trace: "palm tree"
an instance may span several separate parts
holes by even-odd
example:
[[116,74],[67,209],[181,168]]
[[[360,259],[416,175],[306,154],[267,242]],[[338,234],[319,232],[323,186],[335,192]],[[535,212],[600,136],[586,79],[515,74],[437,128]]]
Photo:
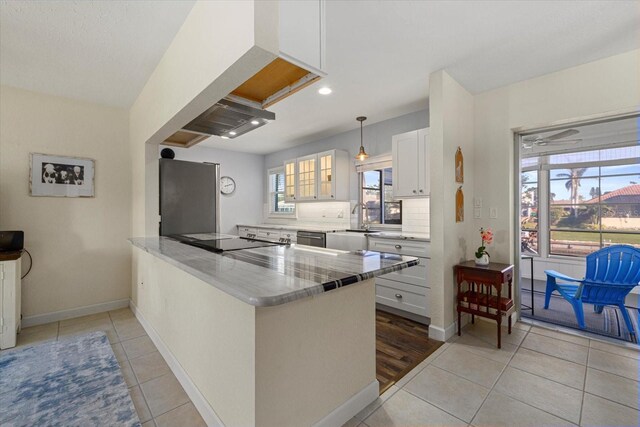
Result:
[[592,187],[589,193],[592,199],[594,199],[600,195],[600,191],[599,187]]
[[580,181],[585,172],[586,172],[587,168],[572,168],[569,173],[561,173],[556,176],[560,177],[564,177],[569,178],[565,184],[566,189],[570,191],[571,197],[573,217],[577,217],[578,212],[576,206],[575,206],[578,202],[578,190],[580,186]]

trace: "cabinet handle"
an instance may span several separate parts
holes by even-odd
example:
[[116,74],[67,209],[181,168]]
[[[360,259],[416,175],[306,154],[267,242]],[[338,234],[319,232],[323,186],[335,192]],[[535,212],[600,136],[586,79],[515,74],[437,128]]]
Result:
[[395,296],[397,299],[401,299],[404,297],[400,294],[395,294]]
[[418,191],[421,193],[423,193],[423,190],[421,189]]
[[331,198],[334,198],[334,195],[331,195]]
[[314,200],[315,199],[318,197],[314,196]]
[[395,245],[396,250],[397,249],[401,249],[403,247],[400,245]]
[[415,194],[418,192],[415,190],[413,190],[413,193]]

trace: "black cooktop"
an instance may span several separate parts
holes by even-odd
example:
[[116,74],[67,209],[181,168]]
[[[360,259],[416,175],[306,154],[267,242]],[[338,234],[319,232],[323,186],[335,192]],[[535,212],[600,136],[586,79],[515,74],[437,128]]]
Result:
[[238,250],[282,245],[281,243],[241,238],[232,238],[230,239],[195,240],[189,239],[178,239],[183,243],[212,252],[218,253]]

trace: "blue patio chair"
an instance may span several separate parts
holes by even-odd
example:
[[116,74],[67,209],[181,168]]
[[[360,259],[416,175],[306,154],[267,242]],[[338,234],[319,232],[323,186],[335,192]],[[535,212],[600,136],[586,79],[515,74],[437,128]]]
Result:
[[547,277],[544,308],[548,309],[552,293],[556,291],[572,305],[580,328],[584,330],[585,326],[583,307],[583,303],[594,304],[594,312],[601,313],[605,305],[613,305],[618,307],[622,314],[629,332],[636,335],[629,315],[624,304],[625,298],[633,288],[640,283],[640,249],[627,245],[613,245],[592,253],[586,257],[586,273],[584,279],[577,279],[564,275],[553,270],[545,270]]

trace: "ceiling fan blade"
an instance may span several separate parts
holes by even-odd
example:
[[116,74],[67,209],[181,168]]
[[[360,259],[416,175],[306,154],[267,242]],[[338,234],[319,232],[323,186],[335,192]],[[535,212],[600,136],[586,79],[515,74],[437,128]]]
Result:
[[583,140],[581,139],[574,139],[570,140],[554,140],[548,141],[548,143],[553,145],[560,144],[567,144],[569,143],[574,144],[579,142]]
[[552,141],[556,140],[575,135],[579,133],[579,131],[574,129],[568,129],[568,130],[551,135],[543,139],[550,141]]

